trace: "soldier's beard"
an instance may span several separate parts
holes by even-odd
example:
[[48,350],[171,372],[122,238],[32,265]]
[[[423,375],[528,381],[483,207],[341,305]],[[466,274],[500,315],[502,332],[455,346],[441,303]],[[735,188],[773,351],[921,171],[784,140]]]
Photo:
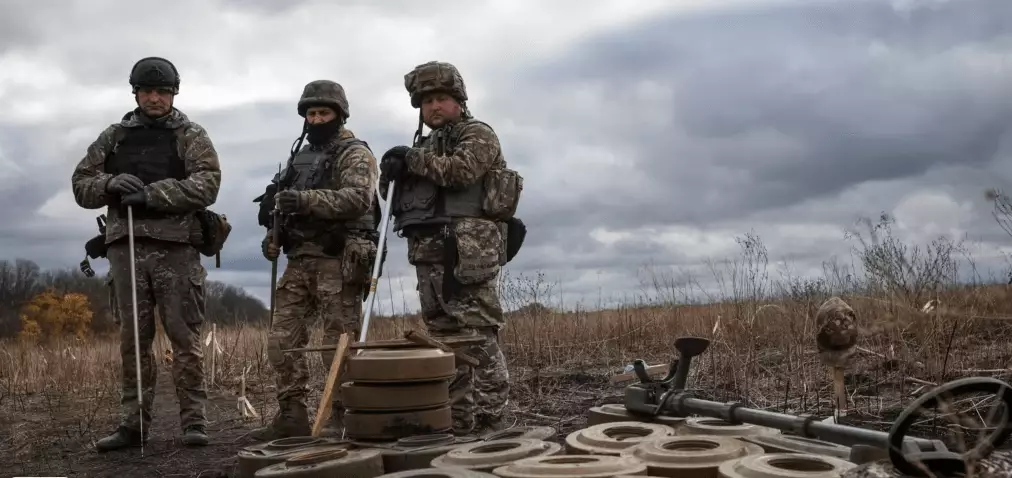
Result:
[[314,145],[320,145],[329,142],[339,130],[341,126],[340,122],[336,120],[332,120],[324,123],[316,124],[309,124],[307,128],[307,140]]

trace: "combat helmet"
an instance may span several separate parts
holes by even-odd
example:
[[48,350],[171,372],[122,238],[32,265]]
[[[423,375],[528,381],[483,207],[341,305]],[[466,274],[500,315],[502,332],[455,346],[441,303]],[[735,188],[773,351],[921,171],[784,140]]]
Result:
[[169,61],[160,57],[146,57],[136,62],[132,68],[129,79],[131,85],[135,93],[138,87],[157,87],[170,88],[174,94],[178,94],[180,82],[180,77],[174,65]]
[[442,92],[454,97],[457,101],[462,103],[467,100],[466,88],[461,74],[455,66],[446,62],[431,61],[417,66],[404,76],[404,84],[411,98],[411,103],[414,108],[420,108],[421,98],[426,94],[434,92]]
[[308,109],[313,106],[328,106],[334,108],[339,115],[343,115],[346,120],[350,116],[349,105],[343,86],[333,81],[327,80],[316,80],[307,84],[298,103],[298,114],[304,118]]

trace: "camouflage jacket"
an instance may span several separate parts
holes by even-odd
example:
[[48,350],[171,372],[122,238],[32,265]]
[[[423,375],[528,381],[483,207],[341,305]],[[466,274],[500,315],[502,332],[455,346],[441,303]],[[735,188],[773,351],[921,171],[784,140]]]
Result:
[[[148,208],[166,212],[167,216],[155,219],[134,219],[134,236],[176,242],[191,243],[191,231],[199,228],[194,212],[214,204],[219,191],[221,175],[218,155],[206,131],[198,124],[190,121],[184,113],[174,108],[163,126],[170,128],[184,128],[177,145],[179,157],[184,160],[187,178],[183,180],[165,179],[146,185],[144,191]],[[124,117],[120,122],[108,126],[88,148],[86,154],[77,165],[72,176],[72,188],[76,203],[83,208],[96,209],[109,206],[110,195],[106,191],[106,186],[112,175],[105,172],[105,159],[114,146],[116,131],[121,128],[135,127],[152,123],[138,108]],[[128,233],[126,213],[110,206],[107,212],[106,243],[111,243],[126,237]]]
[[[494,131],[485,124],[475,121],[465,121],[444,126],[433,131],[417,146],[410,149],[405,158],[405,163],[409,173],[427,178],[439,186],[449,188],[461,188],[481,180],[487,171],[495,167],[501,167],[502,157],[500,143]],[[386,195],[388,183],[384,180],[380,185],[382,195]],[[445,144],[451,137],[456,138],[455,144]],[[445,154],[438,154],[438,149],[442,149]],[[441,148],[439,143],[444,143]]]
[[[374,213],[374,188],[379,175],[377,160],[367,147],[354,145],[344,150],[340,157],[334,158],[329,169],[329,176],[323,178],[314,188],[302,192],[304,201],[301,214],[307,216],[314,227],[323,227],[341,222],[352,221]],[[308,256],[329,257],[323,251],[324,247],[311,239],[307,240],[285,254],[289,257]],[[341,128],[339,132],[329,144],[317,146],[304,146],[308,148],[331,149],[337,141],[356,137],[348,128]],[[352,230],[348,232],[348,237],[364,237],[363,233]],[[270,237],[272,231],[268,229],[266,236]]]
[[[481,180],[490,169],[505,167],[498,138],[490,127],[477,121],[464,121],[439,128],[423,139],[419,145],[410,149],[406,155],[405,162],[409,173],[427,178],[439,186],[451,189],[462,188]],[[505,225],[489,219],[472,217],[458,219],[453,227],[458,243],[458,262],[481,271],[473,282],[483,282],[490,279],[499,269],[497,263],[504,258],[505,251],[504,232]],[[408,234],[408,256],[410,264],[437,263],[443,260],[445,246],[441,233],[430,229],[423,229],[419,232]],[[383,180],[380,185],[381,193],[385,195],[389,183]]]

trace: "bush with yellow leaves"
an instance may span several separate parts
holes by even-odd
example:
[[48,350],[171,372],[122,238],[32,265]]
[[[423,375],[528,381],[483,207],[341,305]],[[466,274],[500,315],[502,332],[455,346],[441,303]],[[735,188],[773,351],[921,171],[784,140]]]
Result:
[[26,339],[40,340],[71,336],[82,339],[90,333],[90,328],[93,315],[92,308],[86,295],[73,292],[60,295],[52,289],[48,289],[34,297],[22,307],[20,315],[21,327],[20,337]]

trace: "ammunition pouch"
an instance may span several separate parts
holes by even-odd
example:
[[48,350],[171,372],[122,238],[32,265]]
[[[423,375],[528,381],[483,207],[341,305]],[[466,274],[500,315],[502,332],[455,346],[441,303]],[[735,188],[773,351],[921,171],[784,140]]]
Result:
[[523,178],[517,171],[507,168],[489,170],[484,176],[482,185],[483,193],[481,201],[481,208],[487,218],[500,221],[507,220],[513,217],[517,209],[523,185]]
[[201,238],[200,244],[195,244],[195,246],[201,254],[210,257],[214,256],[220,252],[232,229],[225,215],[215,213],[206,209],[198,211],[195,215],[198,222],[200,224]]
[[489,221],[466,221],[456,221],[444,228],[444,257],[443,290],[444,298],[449,298],[463,286],[478,285],[492,280],[500,270],[501,248],[502,241],[501,230],[497,223]]
[[342,224],[334,225],[324,229],[318,229],[312,226],[306,227],[292,220],[290,223],[281,225],[280,236],[282,250],[286,255],[308,242],[312,242],[320,246],[325,255],[339,257],[345,247],[347,240],[347,228]]

